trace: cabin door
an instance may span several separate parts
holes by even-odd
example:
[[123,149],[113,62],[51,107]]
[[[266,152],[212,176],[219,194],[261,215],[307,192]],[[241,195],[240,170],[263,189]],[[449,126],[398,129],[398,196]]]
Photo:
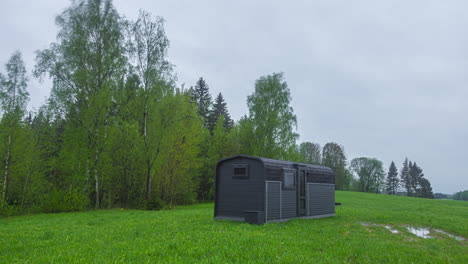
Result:
[[306,210],[307,202],[306,196],[307,198],[306,190],[307,192],[306,183],[306,172],[303,168],[299,168],[298,172],[297,189],[297,216],[306,216],[307,214]]

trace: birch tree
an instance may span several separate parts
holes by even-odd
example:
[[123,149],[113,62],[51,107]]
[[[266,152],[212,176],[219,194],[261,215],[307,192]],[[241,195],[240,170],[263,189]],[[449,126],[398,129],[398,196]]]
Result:
[[3,156],[3,171],[2,194],[2,206],[6,203],[7,199],[9,182],[11,171],[12,151],[16,138],[15,138],[20,128],[20,123],[24,113],[29,96],[29,95],[26,89],[28,79],[26,73],[26,69],[20,51],[15,51],[5,66],[6,72],[6,76],[0,75],[0,101],[2,112],[2,125],[5,129],[5,146]]
[[146,172],[146,193],[145,197],[148,201],[151,197],[152,183],[152,171],[156,157],[158,143],[150,137],[154,135],[154,131],[147,131],[150,129],[148,123],[156,118],[153,105],[160,103],[162,97],[168,95],[171,89],[170,87],[173,82],[172,69],[172,65],[166,60],[169,41],[165,34],[163,18],[159,17],[152,18],[151,14],[145,11],[140,10],[138,19],[134,22],[129,22],[128,33],[128,44],[130,57],[138,75],[143,89],[141,100],[143,108],[141,112],[141,132],[143,137]]
[[124,56],[124,40],[122,32],[122,21],[110,0],[88,0],[74,3],[56,18],[56,23],[60,29],[58,34],[56,43],[52,43],[49,49],[37,51],[35,75],[39,77],[48,74],[53,80],[55,97],[59,98],[65,107],[65,118],[70,120],[76,127],[81,128],[86,136],[87,146],[86,163],[81,165],[86,167],[85,182],[89,181],[92,171],[94,184],[94,200],[96,209],[100,207],[100,192],[99,159],[106,141],[109,112],[112,98],[111,93],[116,81],[124,74],[124,66],[126,61]]
[[247,99],[247,103],[249,110],[249,117],[253,130],[251,135],[254,137],[254,154],[258,156],[280,159],[288,159],[288,155],[292,149],[296,149],[296,140],[299,135],[293,131],[297,128],[297,120],[293,110],[290,104],[291,100],[290,91],[285,81],[282,73],[274,73],[271,75],[263,76],[255,82],[255,91]]

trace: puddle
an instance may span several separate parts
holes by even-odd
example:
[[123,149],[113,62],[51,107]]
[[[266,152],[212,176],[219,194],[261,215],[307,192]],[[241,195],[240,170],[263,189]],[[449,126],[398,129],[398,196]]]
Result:
[[418,228],[409,226],[405,228],[407,228],[409,232],[419,237],[426,238],[435,238],[433,235],[436,233],[442,234],[446,236],[450,237],[459,241],[465,241],[466,239],[462,237],[454,235],[442,230],[436,229],[422,228]]
[[462,237],[451,234],[445,231],[441,230],[434,229],[433,231],[437,232],[438,233],[443,234],[450,237],[455,239],[459,241],[465,241],[466,239]]
[[431,238],[433,237],[428,234],[430,234],[430,230],[426,228],[406,227],[408,228],[406,229],[411,233],[419,237],[424,238]]
[[388,225],[381,224],[367,223],[361,223],[361,225],[366,226],[378,226],[383,227],[390,231],[390,232],[394,234],[398,234],[399,232],[399,231],[395,229]]
[[390,231],[390,232],[394,234],[398,234],[400,232],[398,230],[394,229],[393,230],[390,226],[386,226],[384,227]]
[[[407,226],[402,226],[404,227],[411,233],[419,237],[427,239],[430,238],[436,238],[438,237],[433,235],[437,234],[441,234],[449,237],[459,241],[464,241],[468,240],[463,237],[454,235],[442,230],[437,229],[433,229],[421,227]],[[390,231],[390,232],[394,234],[398,234],[400,230],[398,230],[393,227],[389,225],[370,223],[359,222],[363,226],[376,226],[383,227]]]

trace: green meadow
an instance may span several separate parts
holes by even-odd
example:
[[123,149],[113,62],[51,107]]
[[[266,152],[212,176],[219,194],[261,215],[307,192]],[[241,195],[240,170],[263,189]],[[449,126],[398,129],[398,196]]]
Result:
[[[288,222],[264,224],[260,226],[234,222],[213,220],[213,204],[202,204],[190,206],[180,206],[173,210],[155,211],[123,210],[102,210],[82,212],[32,215],[0,218],[0,263],[468,263],[468,202],[401,197],[351,192],[336,192],[336,201],[343,204],[336,209],[336,217],[309,220],[297,219]],[[460,240],[438,233],[427,239],[419,237],[407,231],[406,226],[424,227],[442,230],[464,238]],[[383,226],[362,224],[384,224],[399,232],[395,234]]]

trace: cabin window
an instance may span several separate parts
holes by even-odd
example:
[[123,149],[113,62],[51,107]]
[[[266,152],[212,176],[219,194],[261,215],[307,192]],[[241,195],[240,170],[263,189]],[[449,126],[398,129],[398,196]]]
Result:
[[248,179],[249,175],[248,174],[248,164],[234,164],[233,167],[233,178],[236,179]]
[[286,189],[295,189],[296,184],[295,181],[295,172],[292,170],[285,170],[283,174],[283,188]]

